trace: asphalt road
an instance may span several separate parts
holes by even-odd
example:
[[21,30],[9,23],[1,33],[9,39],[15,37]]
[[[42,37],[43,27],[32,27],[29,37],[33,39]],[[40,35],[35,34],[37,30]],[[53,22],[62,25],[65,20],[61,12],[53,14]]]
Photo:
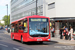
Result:
[[5,30],[0,30],[0,50],[67,50],[65,49],[70,50],[75,50],[75,46],[68,45],[62,44],[60,44],[56,42],[45,42],[42,44],[32,42],[34,43],[26,43],[22,44],[21,42],[16,40],[13,40],[9,37],[11,36],[4,33]]

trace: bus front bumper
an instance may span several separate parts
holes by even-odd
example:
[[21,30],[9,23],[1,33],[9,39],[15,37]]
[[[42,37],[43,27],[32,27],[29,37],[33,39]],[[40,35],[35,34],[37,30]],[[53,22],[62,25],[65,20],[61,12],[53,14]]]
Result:
[[40,41],[38,42],[45,41],[51,41],[51,39],[50,38],[42,37],[29,37],[27,40],[27,42],[37,42]]

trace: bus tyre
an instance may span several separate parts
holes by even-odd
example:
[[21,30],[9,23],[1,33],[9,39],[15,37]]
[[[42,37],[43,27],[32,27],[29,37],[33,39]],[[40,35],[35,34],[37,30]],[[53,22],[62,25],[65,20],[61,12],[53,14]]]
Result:
[[24,42],[23,41],[23,37],[21,37],[21,41],[22,45]]

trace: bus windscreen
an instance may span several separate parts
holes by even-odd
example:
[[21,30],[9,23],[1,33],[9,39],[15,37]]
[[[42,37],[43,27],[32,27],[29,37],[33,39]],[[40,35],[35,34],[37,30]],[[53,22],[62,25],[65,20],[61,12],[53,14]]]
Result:
[[47,18],[29,18],[29,32],[30,36],[35,37],[45,37],[49,35],[49,23]]

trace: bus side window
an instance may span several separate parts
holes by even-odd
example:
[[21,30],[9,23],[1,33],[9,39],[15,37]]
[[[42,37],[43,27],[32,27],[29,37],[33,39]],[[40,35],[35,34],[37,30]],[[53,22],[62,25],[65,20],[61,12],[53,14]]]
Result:
[[11,32],[14,32],[14,25],[12,23],[11,28]]
[[27,20],[26,18],[24,22],[23,21],[24,25],[24,32],[27,33],[28,31]]
[[16,23],[15,28],[15,30],[13,31],[18,32],[18,25]]
[[24,30],[23,21],[20,23],[19,24],[19,30]]

